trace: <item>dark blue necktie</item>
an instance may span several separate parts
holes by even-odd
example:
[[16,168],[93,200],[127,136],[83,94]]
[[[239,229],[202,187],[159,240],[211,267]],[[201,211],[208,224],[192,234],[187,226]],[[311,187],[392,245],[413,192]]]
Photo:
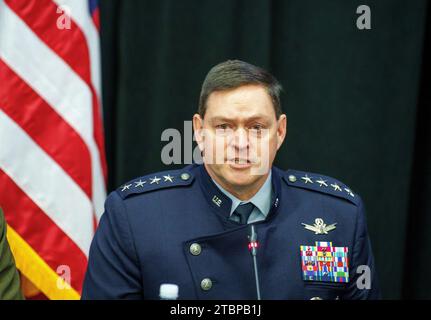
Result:
[[249,217],[254,208],[254,205],[251,203],[245,203],[247,204],[243,204],[239,205],[233,213],[233,216],[235,216],[239,218],[239,222],[242,224],[247,224]]

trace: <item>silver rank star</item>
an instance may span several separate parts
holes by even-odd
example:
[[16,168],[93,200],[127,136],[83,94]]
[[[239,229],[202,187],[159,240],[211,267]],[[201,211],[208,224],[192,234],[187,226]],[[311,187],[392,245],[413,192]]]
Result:
[[324,219],[318,218],[315,219],[315,224],[313,225],[314,226],[303,223],[301,224],[304,225],[305,229],[315,232],[315,234],[328,234],[328,232],[333,230],[336,229],[336,224],[338,223],[329,224],[331,225],[326,225],[323,220]]
[[150,184],[155,184],[153,183],[159,184],[159,182],[161,179],[156,177],[156,175],[154,178],[150,178],[151,181]]
[[164,182],[169,181],[172,183],[173,181],[173,177],[168,174],[167,176],[163,176],[164,180],[165,178]]
[[336,183],[330,185],[334,188],[334,191],[342,191],[341,187]]
[[306,185],[307,182],[308,183],[313,183],[313,182],[310,177],[307,176],[309,175],[306,175],[303,177],[300,178],[303,179]]
[[355,197],[354,196],[353,192],[349,189],[348,188],[344,188],[344,189],[351,197]]
[[140,179],[139,181],[135,182],[135,188],[138,187],[143,187],[146,182],[147,181],[143,181]]
[[121,191],[124,191],[129,189],[132,185],[133,184],[127,184],[123,186]]
[[320,188],[321,187],[324,185],[326,187],[328,187],[327,180],[323,180],[321,177],[320,180],[315,181],[320,184]]

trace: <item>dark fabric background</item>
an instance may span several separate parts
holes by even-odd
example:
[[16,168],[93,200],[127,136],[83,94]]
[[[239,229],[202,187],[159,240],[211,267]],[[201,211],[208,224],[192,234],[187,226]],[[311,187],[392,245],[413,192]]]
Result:
[[[330,175],[343,181],[364,198],[368,213],[368,223],[384,298],[431,298],[431,278],[427,269],[431,266],[431,207],[428,200],[431,196],[431,130],[428,125],[430,120],[430,47],[430,11],[425,0],[404,1],[400,0],[357,1],[349,0],[316,1],[304,0],[255,1],[249,0],[179,1],[157,0],[103,0],[101,6],[103,81],[103,96],[110,191],[133,177],[168,168],[161,162],[160,153],[166,142],[161,142],[161,133],[167,128],[175,128],[183,132],[183,120],[190,120],[196,109],[201,84],[210,67],[224,60],[237,58],[267,68],[279,79],[284,87],[283,106],[289,120],[287,140],[278,155],[277,165],[283,169],[292,168]],[[356,8],[363,3],[371,7],[372,30],[357,30],[356,25]]]

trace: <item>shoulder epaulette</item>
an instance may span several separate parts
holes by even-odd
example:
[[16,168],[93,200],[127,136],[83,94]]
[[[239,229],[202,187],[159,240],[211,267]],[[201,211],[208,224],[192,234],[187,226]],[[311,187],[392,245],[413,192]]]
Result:
[[350,188],[341,182],[333,178],[319,174],[289,169],[285,173],[284,178],[287,183],[292,186],[306,189],[310,189],[316,191],[324,193],[343,198],[357,205],[360,199]]
[[175,170],[171,171],[166,171],[148,175],[137,178],[126,183],[117,189],[118,194],[124,199],[132,195],[136,194],[140,194],[151,191],[174,187],[181,186],[186,186],[191,184],[194,180],[194,176],[189,172],[185,170]]

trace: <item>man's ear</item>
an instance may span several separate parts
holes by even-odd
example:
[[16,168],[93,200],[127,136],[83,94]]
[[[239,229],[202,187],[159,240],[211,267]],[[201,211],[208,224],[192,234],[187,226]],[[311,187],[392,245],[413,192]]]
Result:
[[281,147],[287,134],[287,122],[288,122],[287,118],[285,114],[282,114],[279,118],[277,122],[277,150]]
[[203,127],[203,120],[199,114],[194,114],[193,119],[193,124],[194,136],[200,150],[203,151],[204,147]]

